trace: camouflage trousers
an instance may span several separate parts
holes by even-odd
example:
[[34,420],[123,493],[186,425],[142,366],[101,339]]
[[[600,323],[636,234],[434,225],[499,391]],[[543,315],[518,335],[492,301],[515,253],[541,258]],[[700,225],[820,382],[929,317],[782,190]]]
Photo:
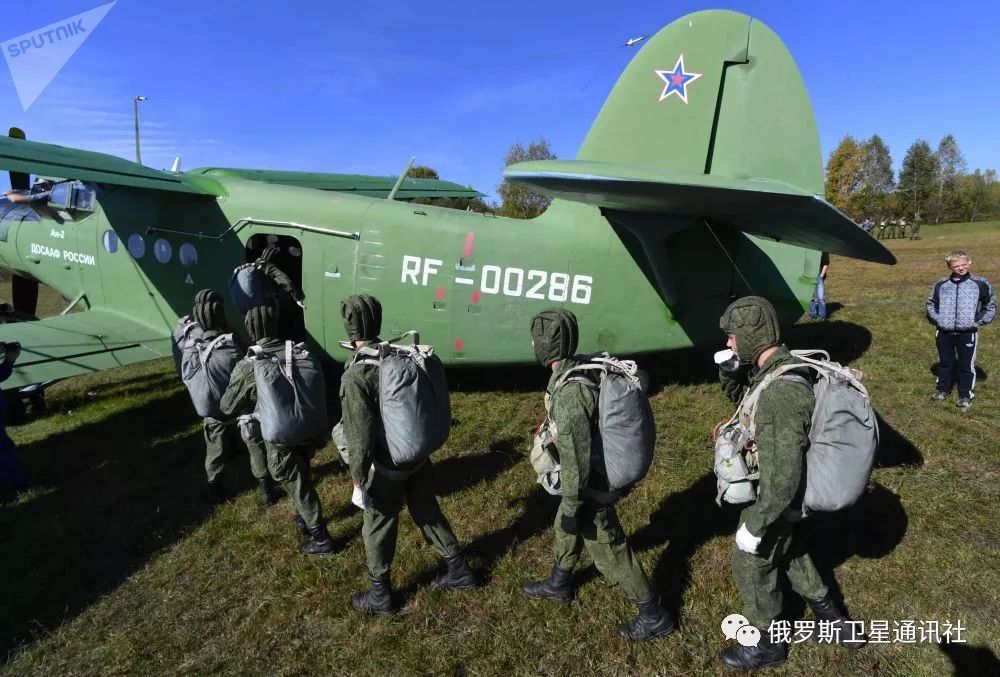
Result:
[[[804,547],[801,538],[795,538],[795,532],[801,525],[795,525],[782,518],[767,531],[760,544],[757,555],[746,553],[734,545],[732,563],[733,576],[743,601],[743,614],[751,624],[764,632],[779,615],[782,607],[781,573],[786,575],[794,591],[805,598],[816,599],[826,596],[829,592]],[[741,515],[740,524],[744,521]]]
[[265,442],[269,472],[274,480],[281,483],[298,513],[309,527],[315,527],[322,522],[322,510],[320,500],[312,482],[310,460],[314,453],[314,448],[310,445],[289,446]]
[[391,478],[373,467],[369,472],[368,492],[373,505],[364,511],[362,533],[367,555],[369,574],[375,578],[388,572],[394,558],[398,534],[399,514],[405,504],[413,520],[421,531],[426,542],[443,557],[456,555],[460,553],[459,543],[432,490],[432,477],[431,464],[429,460],[407,477],[402,474]]
[[[227,460],[236,454],[241,445],[239,429],[235,420],[226,422],[211,418],[204,418],[204,436],[206,447],[205,469],[209,483],[220,480]],[[268,469],[263,441],[258,435],[256,439],[242,439],[249,453],[251,469],[254,477],[259,480],[268,476]]]
[[562,570],[571,571],[578,565],[584,546],[589,553],[598,571],[618,585],[628,600],[634,603],[648,599],[654,595],[651,583],[633,553],[618,519],[614,506],[609,506],[599,510],[595,505],[584,504],[578,515],[581,523],[580,535],[570,535],[561,529],[562,507],[557,511],[554,528],[554,550],[556,563]]

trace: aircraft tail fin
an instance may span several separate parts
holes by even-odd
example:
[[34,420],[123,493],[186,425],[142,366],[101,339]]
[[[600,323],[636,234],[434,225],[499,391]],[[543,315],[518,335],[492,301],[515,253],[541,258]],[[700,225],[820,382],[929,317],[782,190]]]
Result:
[[640,236],[666,238],[686,229],[720,224],[748,234],[803,247],[881,263],[895,263],[892,254],[821,197],[824,189],[823,163],[811,103],[794,61],[778,37],[766,26],[744,14],[717,10],[689,14],[662,29],[637,53],[619,79],[594,122],[574,161],[523,162],[505,168],[505,178],[547,195],[599,207],[611,221],[642,232]]
[[737,12],[714,10],[687,15],[658,31],[633,58],[603,105],[575,159],[604,162],[742,179],[767,179],[785,182],[820,196],[823,192],[823,164],[815,121],[809,97],[795,63],[780,39],[763,23]]

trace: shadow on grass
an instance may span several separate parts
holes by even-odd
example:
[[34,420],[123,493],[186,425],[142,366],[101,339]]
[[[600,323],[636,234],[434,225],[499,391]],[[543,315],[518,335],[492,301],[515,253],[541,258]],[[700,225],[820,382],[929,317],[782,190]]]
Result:
[[[988,373],[979,365],[974,366],[976,382],[987,380],[989,377]],[[930,365],[929,371],[935,378],[937,378],[940,365],[939,361]],[[953,369],[952,378],[952,386],[955,387],[958,383],[959,372],[957,366]]]
[[[874,483],[852,508],[835,512],[816,512],[802,523],[803,527],[798,530],[822,578],[829,588],[831,596],[850,615],[849,600],[845,600],[833,573],[836,568],[854,556],[870,559],[881,559],[887,556],[901,543],[908,527],[908,517],[899,496],[884,486]],[[797,595],[786,595],[785,616],[791,618],[801,618],[805,605]],[[862,610],[857,617],[871,617]]]
[[691,581],[691,558],[704,543],[716,536],[735,532],[736,510],[727,504],[722,509],[716,506],[716,478],[710,471],[685,489],[666,496],[659,506],[650,516],[649,523],[629,538],[635,551],[642,551],[669,543],[649,574],[667,609],[679,618],[683,597]]
[[[639,530],[629,539],[635,551],[643,551],[667,543],[667,547],[654,566],[650,576],[666,607],[673,613],[681,613],[684,596],[691,582],[691,559],[707,541],[717,536],[735,534],[740,507],[726,504],[721,508],[715,506],[716,482],[713,473],[707,473],[686,489],[669,495],[652,514],[648,525]],[[902,540],[907,528],[908,520],[899,497],[880,485],[875,485],[850,509],[834,513],[817,513],[797,526],[796,532],[806,543],[816,565],[836,600],[843,604],[843,597],[833,575],[834,569],[852,557],[881,558],[891,553]],[[784,596],[786,608],[784,614],[788,618],[801,618],[805,605],[797,595],[789,594]],[[591,566],[584,574],[585,581],[597,576],[596,571]]]
[[879,446],[876,452],[875,467],[881,468],[902,467],[919,467],[923,465],[923,457],[917,448],[898,431],[890,425],[876,412],[876,416],[879,428]]
[[967,644],[961,644],[941,642],[938,647],[952,662],[955,677],[983,677],[1000,675],[1000,661],[995,653],[987,646],[971,646]]
[[[0,530],[5,536],[0,555],[0,569],[4,578],[0,618],[0,660],[7,658],[14,649],[43,635],[69,619],[119,585],[157,553],[177,541],[213,512],[206,496],[204,468],[204,442],[200,433],[183,433],[195,419],[187,393],[180,391],[68,432],[55,434],[19,449],[38,492],[21,502],[0,507]],[[245,489],[253,485],[246,455],[231,459],[226,472],[229,487]]]
[[507,437],[494,442],[486,453],[471,455],[451,456],[433,464],[434,493],[439,496],[451,495],[485,482],[490,482],[514,466],[523,457],[515,449],[515,440]]
[[480,560],[487,577],[492,574],[498,561],[508,552],[515,548],[518,543],[529,539],[547,530],[552,526],[560,498],[548,495],[539,485],[535,485],[532,491],[526,496],[521,496],[510,499],[508,505],[521,505],[521,511],[512,523],[497,528],[480,536],[468,544],[467,551]]

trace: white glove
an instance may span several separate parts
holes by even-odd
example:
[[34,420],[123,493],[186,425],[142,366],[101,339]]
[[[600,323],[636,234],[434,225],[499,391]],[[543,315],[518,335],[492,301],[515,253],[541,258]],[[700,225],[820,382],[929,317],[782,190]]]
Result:
[[306,307],[303,301],[296,301],[296,303],[300,308],[305,309],[306,309]]
[[735,540],[738,548],[747,553],[756,555],[758,547],[762,538],[754,536],[743,523],[736,533]]
[[356,484],[355,483],[352,495],[352,503],[363,510],[369,509],[372,504],[371,498],[366,489]]

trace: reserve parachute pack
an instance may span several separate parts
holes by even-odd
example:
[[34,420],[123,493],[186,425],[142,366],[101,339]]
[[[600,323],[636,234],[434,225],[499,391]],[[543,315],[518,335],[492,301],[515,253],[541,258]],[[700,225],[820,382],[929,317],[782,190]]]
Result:
[[203,329],[190,315],[186,315],[179,318],[172,332],[171,339],[171,345],[177,373],[181,375],[181,365],[183,352],[188,343],[196,339],[200,339],[203,334]]
[[[716,470],[719,492],[717,500],[737,503],[756,500],[756,492],[752,483],[759,479],[754,443],[755,419],[761,393],[777,379],[796,381],[813,388],[815,403],[809,437],[810,444],[805,456],[806,472],[806,489],[803,501],[803,514],[813,511],[836,511],[853,505],[863,493],[869,481],[879,440],[877,420],[860,372],[831,361],[825,351],[790,351],[799,362],[782,366],[767,375],[757,387],[746,395],[732,418],[718,427],[716,443]],[[807,368],[817,374],[814,382],[789,371]]]
[[188,340],[182,351],[180,368],[181,378],[189,393],[197,414],[203,418],[222,418],[220,407],[221,399],[229,383],[232,372],[241,356],[237,349],[232,332],[207,340],[202,336]]
[[[651,464],[656,435],[652,412],[646,395],[637,376],[637,367],[634,361],[619,360],[603,352],[588,357],[585,362],[564,372],[553,386],[553,395],[566,383],[578,383],[598,392],[597,428],[600,434],[591,436],[591,470],[607,485],[607,492],[590,492],[599,500],[613,500],[644,478]],[[561,489],[558,475],[560,469],[557,458],[558,430],[549,409],[551,402],[547,401],[547,418],[539,429],[532,452],[532,464],[540,483],[549,493],[558,494]]]
[[259,262],[249,262],[238,267],[233,271],[230,281],[230,291],[232,299],[240,312],[244,314],[252,308],[267,305],[270,301],[271,291],[269,285],[269,281],[261,270],[262,266]]
[[326,387],[321,366],[308,350],[305,344],[286,341],[283,347],[266,349],[260,346],[252,346],[246,357],[252,361],[257,391],[257,401],[254,416],[260,423],[262,437],[268,442],[286,445],[304,444],[329,434],[326,404]]
[[413,345],[386,342],[359,348],[351,364],[360,363],[379,367],[379,402],[386,447],[394,464],[408,464],[422,460],[445,444],[450,433],[451,418],[450,399],[443,365],[431,346],[419,344],[419,334],[411,330],[395,341],[410,337]]

